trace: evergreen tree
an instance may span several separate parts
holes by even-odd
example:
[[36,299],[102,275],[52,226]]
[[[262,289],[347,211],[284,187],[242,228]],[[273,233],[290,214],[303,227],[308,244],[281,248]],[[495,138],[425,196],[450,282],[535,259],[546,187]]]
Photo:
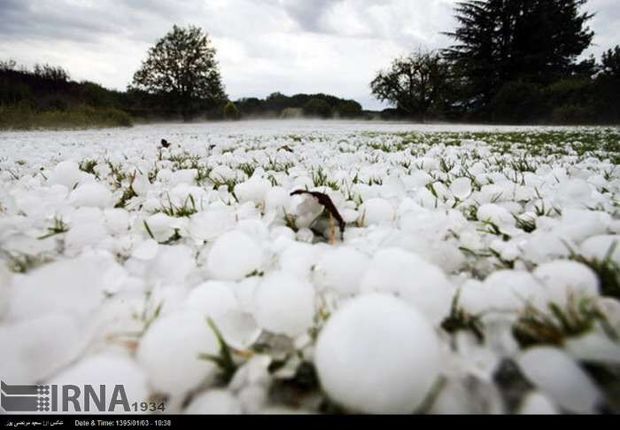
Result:
[[459,3],[456,9],[456,16],[459,26],[455,32],[449,33],[457,42],[443,53],[452,63],[459,74],[463,76],[470,110],[483,110],[503,86],[510,82],[520,81],[528,83],[545,85],[569,76],[575,71],[576,59],[591,43],[593,34],[586,24],[593,16],[580,10],[587,0],[470,0]]
[[620,45],[617,45],[616,47],[605,52],[602,57],[602,71],[603,75],[611,78],[620,79]]

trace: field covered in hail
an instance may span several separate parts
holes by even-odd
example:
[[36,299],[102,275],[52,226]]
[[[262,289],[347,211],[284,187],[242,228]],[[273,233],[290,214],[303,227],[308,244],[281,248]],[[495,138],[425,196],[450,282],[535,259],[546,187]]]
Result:
[[[95,131],[0,133],[0,378],[12,384],[124,384],[130,402],[169,413],[595,413],[620,411],[620,166],[620,131],[616,129],[529,129],[325,122],[260,122],[204,125],[164,125]],[[161,137],[172,143],[171,148],[160,148]]]

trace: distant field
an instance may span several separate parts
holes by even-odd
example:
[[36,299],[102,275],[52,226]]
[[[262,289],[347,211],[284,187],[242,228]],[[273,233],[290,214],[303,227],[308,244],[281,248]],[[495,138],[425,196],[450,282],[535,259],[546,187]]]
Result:
[[44,129],[48,130],[59,129],[80,129],[114,127],[127,127],[132,125],[132,121],[130,116],[124,112],[116,109],[108,108],[97,109],[88,107],[54,111],[36,111],[28,109],[11,107],[0,107],[0,130],[29,130]]
[[[22,384],[86,379],[91,383],[112,384],[115,374],[122,374],[131,400],[155,399],[170,412],[192,412],[214,402],[229,412],[282,412],[575,413],[620,412],[620,312],[620,129],[608,128],[503,127],[330,121],[258,121],[202,124],[170,124],[65,132],[2,132],[0,140],[0,343],[13,345],[0,356],[0,373]],[[172,145],[161,149],[162,137]]]

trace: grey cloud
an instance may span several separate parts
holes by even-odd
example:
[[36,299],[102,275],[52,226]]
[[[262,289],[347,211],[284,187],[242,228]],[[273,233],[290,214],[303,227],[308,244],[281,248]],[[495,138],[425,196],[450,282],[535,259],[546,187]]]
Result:
[[326,30],[321,21],[324,13],[342,0],[314,0],[310,1],[298,0],[279,0],[279,3],[284,9],[300,26],[304,31],[318,32],[322,32]]
[[[0,0],[0,59],[12,58],[21,63],[47,62],[66,67],[76,79],[94,80],[113,88],[125,88],[150,45],[174,24],[193,24],[205,28],[214,40],[227,89],[232,97],[263,96],[277,90],[292,93],[302,91],[323,91],[360,100],[366,106],[376,106],[369,97],[368,83],[376,71],[386,66],[393,57],[418,48],[439,48],[450,43],[450,39],[440,34],[454,26],[453,7],[457,0],[95,0],[86,1],[65,0]],[[598,12],[590,26],[597,33],[590,51],[596,55],[620,42],[616,29],[620,27],[620,2],[616,0],[590,0],[587,9]]]

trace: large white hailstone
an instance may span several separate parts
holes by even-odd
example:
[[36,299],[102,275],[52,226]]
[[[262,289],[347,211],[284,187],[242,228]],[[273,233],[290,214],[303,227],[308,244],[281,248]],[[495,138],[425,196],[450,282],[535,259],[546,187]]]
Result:
[[354,222],[358,219],[360,215],[358,210],[350,208],[345,208],[340,210],[339,210],[342,217],[345,222],[345,223],[349,224]]
[[528,186],[519,185],[515,187],[515,191],[514,202],[529,202],[534,200],[537,198],[536,189]]
[[224,182],[235,179],[237,174],[235,171],[228,166],[220,164],[214,167],[209,176],[213,180],[219,182]]
[[270,242],[274,242],[282,240],[295,241],[295,232],[291,228],[284,226],[280,225],[280,226],[277,225],[272,227],[269,233]]
[[574,337],[567,340],[565,344],[565,350],[571,354],[574,358],[584,362],[595,363],[604,363],[616,365],[620,365],[620,345],[616,342],[610,339],[606,334],[598,332],[590,332],[578,337]]
[[551,232],[539,231],[534,231],[527,239],[526,243],[522,245],[522,256],[525,260],[536,263],[541,263],[554,260],[561,258],[568,258],[571,252],[568,246],[572,246],[572,243]]
[[217,326],[225,340],[229,345],[238,350],[246,350],[256,343],[262,332],[255,319],[252,313],[244,311],[240,307],[229,311],[221,315],[216,321]]
[[[147,376],[134,360],[126,356],[109,353],[103,353],[98,355],[87,357],[55,376],[49,383],[55,385],[76,385],[80,387],[89,385],[94,387],[95,394],[99,395],[101,385],[105,386],[106,410],[99,410],[95,404],[91,402],[87,411],[85,403],[81,404],[82,408],[79,412],[112,413],[131,413],[131,404],[135,402],[145,402],[149,396]],[[108,410],[116,386],[122,386],[126,395],[127,404],[116,404],[113,411]],[[76,412],[71,405],[68,412]],[[119,395],[116,399],[123,399]]]
[[147,175],[140,173],[136,171],[132,184],[132,188],[138,196],[145,196],[148,192],[151,187],[151,184],[149,180]]
[[203,207],[203,202],[207,202],[208,198],[207,191],[203,188],[186,184],[180,184],[166,192],[165,198],[164,202],[178,208],[187,207],[199,209],[199,208]]
[[472,186],[471,179],[464,177],[455,179],[451,184],[449,188],[452,195],[462,201],[471,195],[472,191]]
[[512,214],[506,209],[496,204],[491,203],[485,204],[479,207],[477,213],[477,217],[480,221],[484,221],[491,222],[500,227],[507,226],[514,226],[516,223],[516,221]]
[[391,203],[384,199],[374,198],[366,201],[362,204],[359,211],[360,215],[360,220],[363,221],[364,225],[369,225],[384,224],[393,222],[395,217],[395,210]]
[[268,331],[277,334],[282,334],[294,337],[304,333],[312,327],[315,311],[315,292],[313,286],[308,282],[284,272],[275,272],[265,277],[254,292],[254,315],[259,326]]
[[192,238],[203,241],[209,241],[214,239],[233,228],[235,224],[235,217],[233,212],[228,209],[213,209],[197,213],[191,216],[188,228]]
[[585,414],[594,413],[602,397],[600,392],[590,378],[570,356],[560,349],[549,347],[535,347],[524,352],[517,360],[523,373],[531,383],[548,396],[558,405],[569,412]]
[[251,202],[247,202],[242,204],[238,204],[235,208],[235,215],[237,220],[255,220],[260,219],[261,212],[255,203]]
[[486,303],[480,303],[482,307],[486,306],[497,310],[514,311],[518,311],[524,308],[527,304],[531,304],[539,308],[543,308],[548,301],[548,295],[536,278],[530,272],[514,270],[501,270],[493,273],[483,281],[483,287],[486,294]]
[[314,269],[314,280],[319,287],[331,289],[341,294],[347,295],[358,293],[361,279],[369,262],[369,257],[353,248],[344,246],[343,247],[331,248],[323,252]]
[[160,246],[155,240],[151,239],[147,239],[137,244],[134,248],[131,255],[132,258],[143,261],[148,261],[154,259],[158,253],[159,247]]
[[193,184],[197,176],[197,169],[181,169],[183,170],[178,170],[174,172],[173,176],[171,179],[171,183],[176,185],[185,184]]
[[301,228],[296,232],[295,236],[295,240],[300,243],[307,244],[312,244],[314,240],[314,232],[309,228]]
[[425,208],[432,209],[436,209],[439,204],[438,198],[433,195],[430,190],[424,187],[417,190],[415,194],[415,201],[420,205]]
[[214,279],[219,280],[235,281],[240,280],[253,273],[261,269],[264,261],[264,254],[262,248],[256,243],[254,239],[242,232],[238,231],[231,231],[220,236],[215,242],[209,254],[207,262],[207,270]]
[[80,351],[83,339],[75,319],[68,315],[53,314],[13,324],[6,324],[0,325],[0,344],[4,347],[0,357],[0,373],[4,382],[16,384],[32,384],[47,378],[74,359]]
[[429,157],[424,157],[414,161],[414,164],[417,165],[421,166],[424,171],[429,172],[440,170],[440,161],[437,159]]
[[554,197],[556,201],[561,207],[572,208],[583,208],[585,209],[592,199],[593,189],[584,179],[573,179],[562,182],[558,188],[557,193]]
[[269,229],[265,223],[265,222],[259,219],[240,219],[237,225],[237,230],[242,232],[255,239],[259,241],[269,241]]
[[97,207],[103,209],[112,205],[113,201],[112,194],[108,188],[98,182],[90,182],[79,185],[76,189],[72,191],[69,197],[69,200],[72,205],[76,207]]
[[448,198],[450,193],[449,189],[444,183],[440,181],[437,181],[431,184],[431,186],[437,195],[443,200]]
[[429,320],[435,324],[439,323],[448,315],[455,290],[453,286],[440,269],[416,255],[401,249],[394,248],[382,250],[376,253],[365,272],[360,285],[361,291],[366,293],[373,292],[391,293],[416,306]]
[[95,247],[109,237],[108,233],[105,228],[101,223],[91,222],[80,223],[78,222],[72,222],[68,232],[64,235],[65,245],[69,255],[76,255],[76,253],[86,247]]
[[410,175],[402,179],[405,180],[410,181],[410,185],[414,188],[422,188],[424,187],[433,181],[433,178],[426,172],[422,170],[416,170]]
[[241,404],[238,399],[227,390],[217,389],[208,391],[195,397],[189,405],[184,411],[185,414],[200,415],[238,415],[242,413]]
[[196,268],[196,264],[192,249],[184,245],[176,245],[174,246],[159,246],[157,255],[150,265],[148,276],[153,278],[170,284],[183,283],[191,272]]
[[248,278],[236,283],[234,291],[240,308],[245,312],[253,312],[254,309],[253,304],[254,291],[255,291],[258,285],[261,278],[257,276]]
[[[509,198],[506,188],[498,184],[489,184],[481,187],[480,191],[477,195],[476,201],[485,204],[491,204],[497,201],[503,201]],[[487,180],[492,178],[489,178],[478,182],[484,183]],[[515,186],[512,182],[510,186]]]
[[580,252],[584,257],[602,262],[609,258],[615,263],[620,265],[620,236],[614,235],[606,235],[602,236],[597,236],[589,238],[581,244]]
[[519,409],[518,413],[521,415],[556,415],[560,413],[557,408],[549,398],[542,393],[536,391],[528,394],[524,399]]
[[100,310],[94,318],[90,340],[91,345],[98,345],[98,341],[102,341],[108,346],[117,347],[115,340],[122,333],[140,333],[144,328],[144,322],[135,317],[145,312],[150,315],[156,308],[160,302],[154,302],[151,300],[145,300],[145,294],[144,281],[136,279],[136,284],[109,298],[105,301]]
[[187,298],[187,307],[196,311],[217,321],[219,317],[232,310],[236,310],[239,307],[237,299],[232,289],[232,285],[226,282],[214,281],[209,281],[192,289]]
[[596,297],[599,293],[599,281],[597,275],[586,265],[576,262],[565,260],[559,260],[538,266],[533,273],[546,289],[551,301],[558,304],[566,304],[569,297],[574,296],[577,298],[585,296],[590,297]]
[[274,211],[283,214],[288,206],[291,198],[288,191],[285,188],[277,186],[279,187],[273,187],[268,190],[265,195],[265,212]]
[[620,301],[610,297],[600,297],[597,301],[597,306],[601,312],[605,315],[605,317],[611,326],[618,332],[620,332]]
[[290,243],[280,252],[279,265],[282,271],[304,278],[308,277],[312,268],[316,263],[320,255],[320,248],[321,247],[295,241],[290,241]]
[[152,238],[159,242],[163,242],[171,238],[174,233],[176,223],[175,219],[162,213],[157,213],[150,216],[143,221],[143,226],[145,234],[149,236],[153,236]]
[[260,335],[260,331],[252,315],[242,309],[233,290],[237,285],[216,281],[209,281],[193,289],[187,297],[187,307],[211,318],[219,329],[227,343],[238,349],[244,349],[252,345]]
[[84,179],[84,177],[88,175],[81,171],[76,163],[72,161],[63,161],[58,164],[55,167],[48,177],[48,183],[52,185],[56,184],[64,186],[71,190]]
[[109,232],[114,235],[119,235],[128,232],[129,228],[129,213],[127,210],[120,208],[109,208],[104,211],[105,224]]
[[441,365],[438,339],[429,322],[414,308],[401,300],[387,295],[369,294],[352,300],[336,312],[329,320],[321,332],[317,341],[314,360],[322,387],[331,399],[353,411],[368,413],[412,413],[421,405],[438,377]]
[[170,169],[166,168],[162,168],[157,172],[156,181],[162,183],[167,184],[171,181],[173,176],[173,172]]
[[273,378],[269,369],[273,360],[270,356],[263,354],[254,355],[242,365],[239,368],[230,382],[229,388],[235,392],[239,392],[244,388],[251,386],[260,386],[268,388],[271,383]]
[[611,217],[608,213],[586,210],[572,209],[563,210],[560,224],[555,228],[554,232],[563,237],[579,243],[588,238],[594,236],[605,234],[609,225],[611,224]]
[[193,389],[209,378],[213,377],[216,371],[216,366],[213,362],[201,359],[200,354],[218,355],[219,347],[216,336],[208,325],[205,317],[199,313],[186,310],[161,317],[154,322],[141,339],[137,353],[138,361],[148,374],[149,380],[153,388],[161,392],[176,395],[181,395]]
[[119,287],[126,277],[125,271],[108,255],[94,255],[50,263],[23,276],[15,276],[12,282],[9,315],[13,320],[23,320],[49,314],[60,313],[71,315],[86,319],[100,306],[107,292],[113,292]]
[[253,178],[249,180],[238,184],[234,188],[235,195],[240,203],[252,202],[258,204],[264,203],[266,194],[270,190],[272,185],[269,180],[258,178]]

